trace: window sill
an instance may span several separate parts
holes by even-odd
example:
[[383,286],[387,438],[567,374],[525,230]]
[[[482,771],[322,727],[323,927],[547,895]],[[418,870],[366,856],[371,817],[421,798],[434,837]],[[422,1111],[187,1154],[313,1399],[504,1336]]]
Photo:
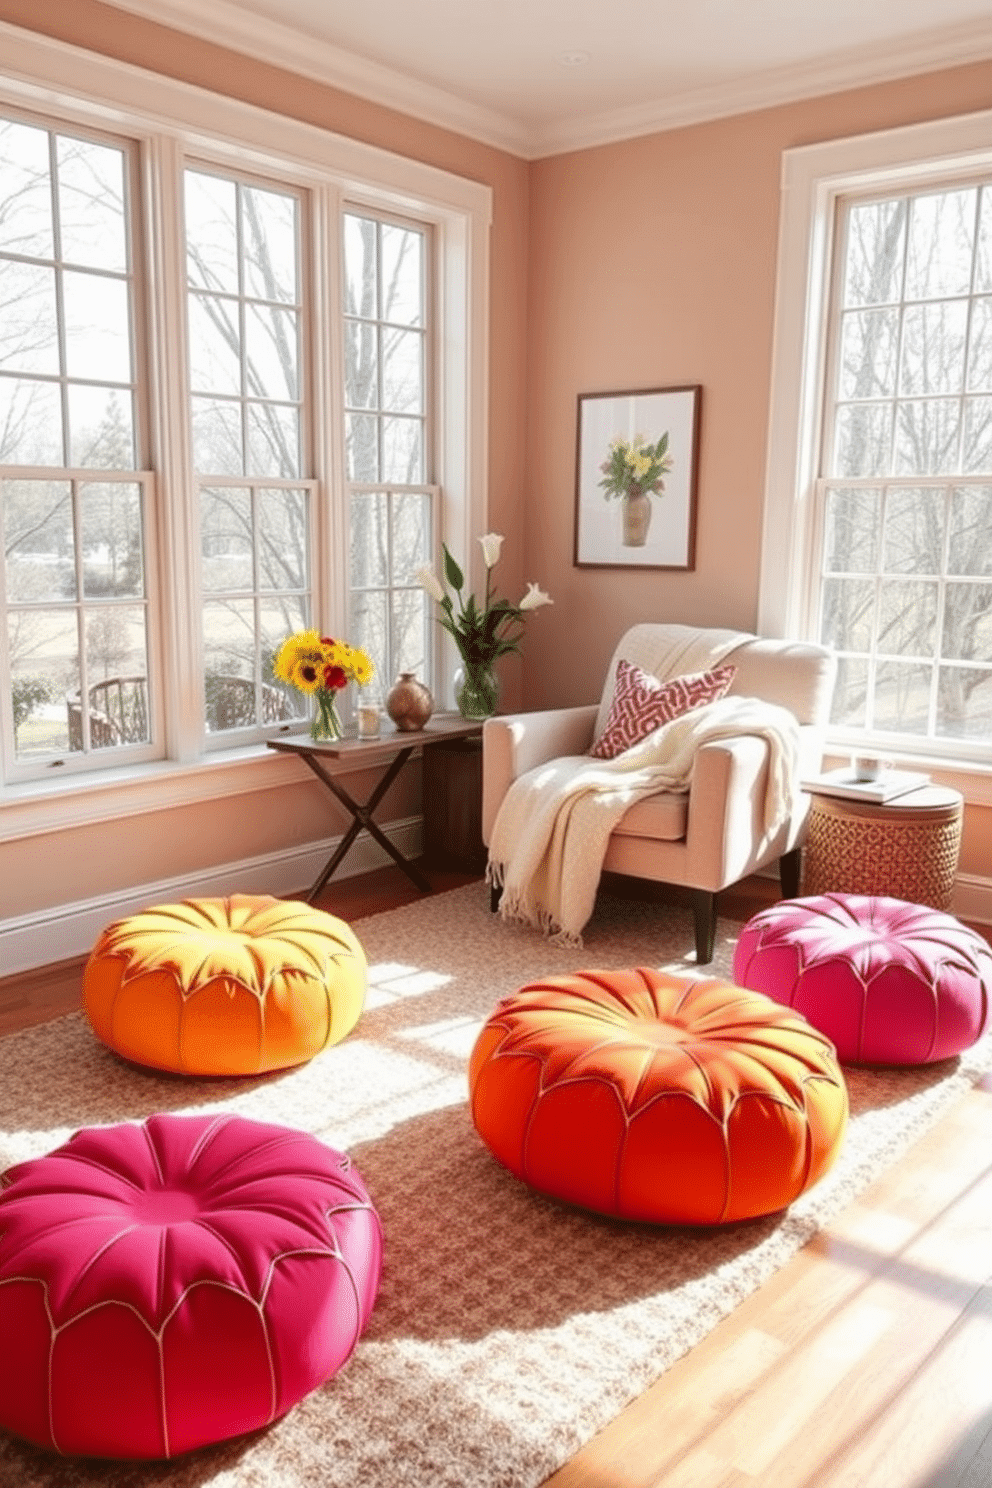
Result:
[[279,788],[301,778],[298,762],[268,749],[263,743],[213,753],[186,764],[163,761],[103,771],[93,775],[25,782],[6,788],[0,798],[0,842],[4,842],[232,796]]

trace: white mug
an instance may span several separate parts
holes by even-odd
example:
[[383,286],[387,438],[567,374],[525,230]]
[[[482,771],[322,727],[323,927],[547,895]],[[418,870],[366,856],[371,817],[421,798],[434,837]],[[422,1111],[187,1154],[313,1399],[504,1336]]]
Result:
[[852,768],[855,780],[864,783],[875,781],[881,772],[883,763],[875,756],[854,756],[852,760]]

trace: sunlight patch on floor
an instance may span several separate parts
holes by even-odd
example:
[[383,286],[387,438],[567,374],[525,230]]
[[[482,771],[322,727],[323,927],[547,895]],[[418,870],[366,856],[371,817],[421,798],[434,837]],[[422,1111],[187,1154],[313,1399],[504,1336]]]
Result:
[[376,963],[368,968],[366,1007],[370,1009],[385,1007],[409,997],[421,996],[437,991],[451,983],[452,979],[450,975],[415,967],[408,964],[395,962],[391,963]]
[[464,1018],[445,1020],[404,1030],[399,1037],[450,1055],[465,1059],[469,1057],[482,1024],[482,1018]]

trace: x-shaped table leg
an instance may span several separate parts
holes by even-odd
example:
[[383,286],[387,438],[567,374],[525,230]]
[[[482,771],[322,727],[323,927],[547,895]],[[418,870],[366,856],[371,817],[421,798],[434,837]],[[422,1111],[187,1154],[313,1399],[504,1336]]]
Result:
[[361,829],[365,828],[376,842],[385,850],[422,892],[431,892],[431,885],[414,863],[403,856],[374,820],[372,814],[398,773],[413,754],[415,745],[411,745],[400,750],[365,802],[359,804],[320,763],[311,753],[301,754],[306,763],[348,810],[354,819],[308,895],[308,902],[313,903],[352,845]]

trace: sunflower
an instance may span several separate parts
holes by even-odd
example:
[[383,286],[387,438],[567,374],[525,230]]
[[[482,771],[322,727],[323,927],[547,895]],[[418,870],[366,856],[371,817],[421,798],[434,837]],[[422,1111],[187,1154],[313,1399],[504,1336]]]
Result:
[[317,631],[304,631],[291,636],[282,644],[273,664],[274,675],[305,693],[314,693],[320,688],[325,661],[321,639]]
[[355,682],[360,686],[366,685],[371,679],[374,673],[374,666],[369,656],[363,651],[356,648],[351,648],[351,674]]
[[274,676],[305,693],[313,694],[321,690],[340,691],[350,680],[364,686],[374,674],[374,663],[365,651],[314,630],[308,630],[291,635],[281,645],[273,664]]

